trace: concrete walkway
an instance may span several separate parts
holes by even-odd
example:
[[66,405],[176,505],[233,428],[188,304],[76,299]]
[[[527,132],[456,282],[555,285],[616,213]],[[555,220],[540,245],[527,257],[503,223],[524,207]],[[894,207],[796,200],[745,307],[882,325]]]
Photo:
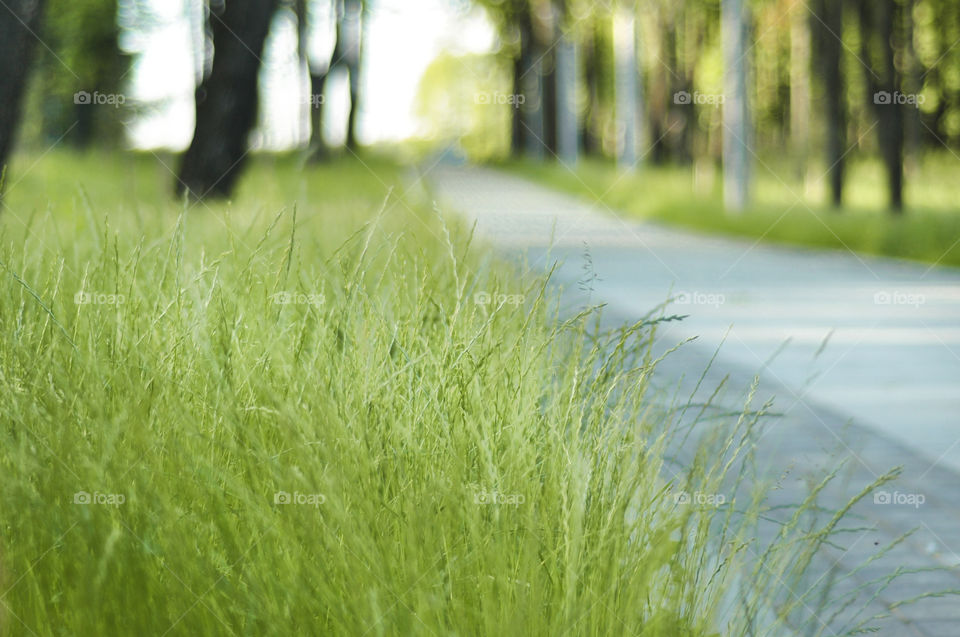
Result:
[[[515,256],[523,254],[530,270],[543,271],[560,261],[554,280],[570,309],[605,302],[608,322],[634,321],[671,296],[676,299],[667,312],[690,317],[659,332],[663,349],[693,335],[700,338],[667,361],[664,374],[696,376],[726,336],[712,379],[728,375],[743,388],[759,372],[766,392],[775,394],[782,418],[763,442],[770,467],[828,468],[847,455],[851,468],[843,498],[894,466],[903,465],[903,477],[890,490],[890,504],[881,497],[855,510],[872,530],[835,558],[837,571],[851,570],[886,542],[909,529],[918,529],[903,547],[875,565],[878,569],[946,567],[947,572],[920,573],[898,579],[877,606],[882,610],[891,602],[931,590],[960,589],[960,283],[960,270],[855,255],[849,252],[796,249],[740,240],[714,238],[624,219],[612,212],[500,172],[472,167],[439,166],[427,177],[442,207],[463,213],[494,246]],[[896,610],[881,635],[960,636],[960,598],[933,598]]]

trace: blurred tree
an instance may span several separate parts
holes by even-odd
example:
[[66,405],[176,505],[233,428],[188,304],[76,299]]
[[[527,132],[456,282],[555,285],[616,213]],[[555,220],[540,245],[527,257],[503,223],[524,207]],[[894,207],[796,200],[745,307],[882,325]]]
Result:
[[826,126],[825,138],[827,171],[829,178],[831,200],[835,208],[841,206],[844,180],[846,148],[846,112],[842,58],[844,45],[842,40],[843,28],[843,2],[836,0],[816,0],[813,5],[811,20],[815,54],[814,59],[815,68],[823,83],[823,113]]
[[929,134],[928,143],[939,145],[946,142],[957,144],[960,140],[960,46],[956,46],[960,39],[960,3],[950,0],[926,0],[918,6],[917,13],[924,22],[918,55],[924,61],[926,70],[923,75],[930,88],[931,123],[926,130]]
[[[308,43],[311,33],[330,22],[336,22],[335,10],[336,6],[335,0],[295,0],[295,7],[298,23],[298,51],[301,62],[306,68],[309,76],[310,88],[309,102],[310,106],[310,132],[309,157],[314,160],[326,157],[329,149],[324,138],[323,129],[326,81],[333,58],[321,59],[311,51]],[[336,52],[336,45],[332,50]]]
[[[39,74],[36,88],[39,93],[42,134],[48,142],[60,139],[81,148],[94,143],[109,145],[118,143],[123,137],[122,106],[125,101],[122,83],[129,67],[129,58],[121,52],[118,42],[117,0],[47,0],[47,9],[41,35],[45,45],[38,60]],[[110,102],[97,104],[94,97],[101,95]]]
[[[587,0],[478,0],[492,19],[500,37],[500,55],[509,61],[512,71],[514,96],[523,95],[523,105],[512,114],[511,145],[514,155],[525,154],[535,157],[556,156],[562,144],[566,158],[576,157],[578,145],[590,152],[599,152],[606,146],[613,150],[616,144],[614,129],[614,80],[611,9],[609,3],[598,3]],[[576,103],[577,94],[570,94],[583,68],[586,114],[580,119]],[[578,140],[561,142],[560,126],[568,126],[573,119],[579,122]],[[565,74],[559,76],[558,67]]]
[[529,111],[532,133],[529,137],[528,154],[539,158],[555,156],[556,146],[556,124],[555,48],[559,40],[560,30],[557,24],[559,11],[554,3],[548,0],[530,2],[533,31],[533,64],[524,72],[530,83],[526,93],[530,98],[523,106]]
[[861,56],[864,66],[869,104],[873,108],[878,120],[877,128],[881,154],[887,174],[890,209],[895,213],[903,212],[903,173],[904,123],[901,87],[901,75],[895,61],[896,55],[902,51],[903,44],[901,4],[896,0],[859,0],[859,12],[861,32]]
[[607,148],[608,131],[613,121],[615,92],[613,39],[611,14],[608,8],[602,5],[595,8],[591,17],[586,19],[588,27],[585,44],[584,69],[587,107],[583,122],[582,144],[586,155],[602,155]]
[[0,66],[0,196],[5,182],[3,177],[9,156],[20,121],[23,96],[30,67],[32,51],[35,46],[43,8],[43,0],[7,0],[0,11],[0,58],[3,62]]
[[0,195],[4,184],[3,175],[20,120],[23,96],[31,60],[31,55],[37,39],[36,33],[39,29],[43,7],[43,0],[6,0],[0,12],[0,58],[3,62],[0,66]]
[[810,124],[811,74],[810,70],[811,44],[810,22],[808,16],[810,9],[805,5],[799,3],[787,7],[790,23],[790,48],[789,59],[790,71],[789,78],[790,146],[796,162],[798,177],[803,181],[806,177],[809,148]]
[[348,115],[346,145],[348,149],[354,150],[358,148],[357,137],[357,116],[359,111],[360,91],[360,73],[362,46],[364,3],[359,0],[343,0],[342,12],[338,15],[337,26],[336,45],[332,68],[344,65],[349,76],[350,104]]
[[[357,134],[357,118],[361,96],[360,72],[363,43],[364,15],[367,10],[366,2],[360,0],[296,0],[296,10],[300,27],[300,54],[309,71],[311,92],[311,124],[310,157],[316,161],[329,155],[329,145],[324,137],[323,119],[328,96],[327,80],[331,74],[342,70],[347,74],[350,92],[346,141],[347,148],[354,150],[358,149]],[[310,34],[332,22],[333,46],[328,57],[322,58],[309,52],[306,42]]]
[[512,95],[523,96],[522,105],[513,112],[511,130],[511,146],[515,155],[526,154],[535,157],[556,156],[558,140],[558,89],[556,71],[556,52],[568,29],[569,0],[479,0],[479,4],[485,7],[499,33],[501,42],[500,53],[511,62],[513,82]]
[[[723,62],[720,33],[720,2],[708,0],[658,0],[649,3],[649,10],[638,14],[645,26],[641,57],[645,62],[644,70],[648,99],[646,105],[649,137],[652,141],[651,158],[656,164],[671,161],[688,162],[701,159],[711,162],[719,159],[722,128],[720,117],[722,113],[715,100],[705,102],[694,99],[699,91],[713,96],[722,92]],[[752,56],[753,47],[748,52]]]
[[653,4],[646,16],[650,24],[649,32],[651,37],[645,40],[649,51],[644,57],[652,63],[646,70],[649,100],[647,118],[652,141],[651,158],[656,163],[663,163],[669,156],[670,133],[675,126],[671,119],[671,105],[674,101],[674,80],[676,76],[668,61],[674,39],[672,30],[669,26],[672,15],[671,8],[659,2]]
[[[645,0],[636,4],[640,66],[637,89],[646,99],[643,108],[653,162],[695,162],[697,174],[711,174],[726,139],[727,193],[741,192],[727,201],[741,200],[754,154],[778,153],[804,182],[809,156],[824,154],[830,203],[841,207],[848,157],[858,158],[854,151],[879,152],[887,178],[891,209],[903,207],[905,148],[913,158],[923,149],[960,143],[960,13],[957,0],[811,0],[807,5],[790,0]],[[543,155],[534,141],[539,137],[548,150],[557,149],[560,114],[557,53],[565,42],[575,45],[578,87],[575,117],[581,130],[580,143],[586,154],[610,156],[623,149],[623,110],[629,108],[623,92],[634,78],[614,53],[614,14],[633,7],[633,0],[474,0],[487,9],[500,36],[500,55],[512,65],[513,92],[527,97],[525,108],[514,111],[511,137],[513,152]],[[877,121],[878,144],[864,143],[861,135]],[[726,102],[722,109],[709,98],[721,94]],[[856,146],[847,146],[850,135],[861,136]],[[890,103],[875,100],[875,96],[890,94]],[[734,16],[741,15],[740,27],[734,27]],[[730,83],[721,89],[725,71]]]
[[722,22],[724,45],[725,74],[724,133],[723,167],[724,171],[724,201],[728,210],[741,211],[746,207],[749,195],[752,134],[750,122],[747,87],[747,44],[749,25],[749,10],[742,0],[722,0]]
[[510,152],[510,130],[512,115],[519,105],[512,98],[510,68],[499,55],[472,55],[456,56],[441,54],[426,69],[420,81],[415,106],[415,112],[426,134],[446,146],[456,145],[473,160],[488,160],[506,157]]
[[560,161],[570,165],[577,162],[579,154],[579,134],[577,106],[578,76],[577,57],[577,46],[575,36],[568,29],[560,35],[555,54],[555,80],[556,102],[555,133],[556,153]]
[[192,142],[182,158],[176,189],[178,193],[188,192],[194,198],[229,196],[248,151],[248,137],[255,122],[258,106],[258,77],[264,44],[278,0],[227,0],[223,5],[209,7],[214,51],[213,63],[210,71],[196,91],[196,125]]
[[7,165],[7,160],[13,145],[14,136],[20,123],[23,95],[27,82],[27,77],[43,11],[43,0],[9,0],[0,11],[0,60],[4,60],[0,67],[0,195],[4,184],[2,177]]
[[630,169],[634,168],[638,158],[638,130],[641,118],[640,109],[642,104],[638,79],[639,69],[637,47],[638,39],[637,22],[634,9],[623,6],[614,15],[616,98],[617,139],[617,162],[621,168]]
[[[486,9],[500,37],[501,42],[500,53],[510,60],[512,68],[512,85],[511,94],[515,96],[524,94],[523,78],[532,61],[532,23],[528,0],[477,0],[478,4]],[[527,120],[528,109],[524,108],[513,109],[511,125],[511,148],[514,155],[522,154],[526,145],[526,139],[529,134]]]

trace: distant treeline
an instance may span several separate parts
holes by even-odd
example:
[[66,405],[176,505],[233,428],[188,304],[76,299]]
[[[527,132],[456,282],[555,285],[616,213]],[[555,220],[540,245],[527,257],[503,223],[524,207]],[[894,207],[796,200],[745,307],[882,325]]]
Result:
[[[747,78],[752,147],[760,154],[789,152],[802,170],[812,153],[820,154],[831,175],[832,199],[841,202],[844,162],[854,152],[876,153],[885,160],[892,209],[902,208],[903,157],[927,148],[960,147],[960,3],[951,0],[744,0],[743,19],[748,45],[741,61]],[[724,74],[723,42],[732,27],[721,19],[724,0],[643,0],[636,2],[569,0],[478,0],[495,20],[517,94],[539,87],[539,95],[513,110],[512,147],[515,153],[529,152],[534,131],[546,154],[556,153],[559,133],[556,101],[566,81],[556,73],[564,40],[575,46],[577,60],[579,151],[588,154],[614,156],[622,152],[632,113],[623,110],[638,108],[638,152],[654,162],[688,162],[701,158],[721,160],[723,130]],[[629,99],[617,98],[624,86],[617,69],[626,48],[618,40],[618,23],[635,19],[637,90]]]

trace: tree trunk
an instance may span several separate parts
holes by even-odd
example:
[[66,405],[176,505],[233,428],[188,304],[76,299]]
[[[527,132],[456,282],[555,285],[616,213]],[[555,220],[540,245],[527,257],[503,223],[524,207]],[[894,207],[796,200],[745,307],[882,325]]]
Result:
[[359,72],[356,68],[350,70],[349,76],[350,96],[350,105],[348,113],[347,133],[345,145],[349,149],[355,151],[359,148],[356,131],[357,131],[357,117],[359,109],[360,90],[359,87]]
[[[76,124],[68,137],[71,145],[78,149],[88,149],[93,143],[97,134],[97,128],[95,114],[97,109],[88,104],[74,104],[72,111]],[[50,131],[49,135],[53,136],[56,132]]]
[[662,62],[666,57],[667,20],[662,7],[653,9],[656,28],[652,31],[653,39],[649,44],[653,53],[653,58],[659,63],[652,65],[649,80],[649,101],[647,123],[651,143],[650,155],[652,163],[659,164],[665,163],[669,155],[665,131],[669,130],[669,121],[670,110],[668,104],[672,103],[674,97],[670,90],[670,81],[668,77],[668,66]]
[[545,147],[544,141],[544,99],[543,95],[544,81],[542,56],[544,52],[540,46],[534,45],[526,62],[522,79],[523,93],[526,99],[520,110],[525,110],[524,119],[524,154],[528,157],[536,159],[543,159]]
[[555,120],[556,124],[557,154],[561,162],[567,165],[577,164],[578,156],[578,128],[576,108],[577,78],[576,44],[570,36],[563,35],[557,48],[556,55],[556,67],[555,71],[557,99]]
[[[522,105],[511,109],[512,116],[511,123],[511,155],[518,157],[522,155],[525,143],[524,110]],[[521,51],[513,61],[513,96],[515,97],[523,95],[523,83],[522,79],[525,59],[525,55],[522,50],[525,45],[523,42],[523,37],[521,34]]]
[[[0,177],[6,167],[21,116],[22,100],[36,38],[35,34],[39,29],[43,5],[42,0],[8,0],[0,9],[0,79]],[[0,189],[4,181],[0,178]]]
[[310,112],[310,148],[308,159],[315,162],[325,160],[330,153],[331,147],[327,142],[323,126],[325,107],[327,103],[327,81],[331,73],[342,64],[345,56],[343,37],[343,5],[335,0],[329,6],[331,17],[335,26],[334,33],[334,45],[329,58],[320,62],[314,63],[308,59],[311,91],[310,102],[311,107]]
[[558,139],[557,134],[557,124],[558,92],[556,68],[556,47],[555,43],[541,61],[541,68],[547,67],[542,76],[542,91],[543,144],[545,152],[551,157],[556,156]]
[[596,34],[591,29],[590,40],[584,47],[585,90],[588,104],[586,113],[581,123],[581,146],[585,154],[589,156],[600,154],[600,144],[594,128],[594,124],[599,108],[599,83],[600,79],[599,66],[601,62]]
[[310,159],[315,160],[324,158],[328,153],[329,149],[324,138],[323,125],[323,118],[325,102],[325,88],[328,72],[324,71],[318,73],[310,72],[310,79],[311,92],[310,99]]
[[312,110],[317,100],[314,96],[314,84],[309,63],[308,44],[309,21],[307,0],[293,0],[293,6],[297,21],[297,47],[298,71],[302,73],[305,71],[309,84],[307,96],[301,95],[300,102],[301,109],[305,106],[307,112],[299,112],[298,143],[306,142],[308,149],[311,139]]
[[[924,78],[923,70],[919,61],[914,41],[914,10],[917,4],[917,0],[907,0],[904,9],[904,39],[906,76],[904,80],[905,90],[914,95],[920,94],[923,90]],[[921,150],[921,141],[922,125],[919,105],[906,109],[904,130],[905,138],[905,153],[906,161],[911,173],[918,168]]]
[[809,62],[811,54],[811,35],[807,17],[808,9],[805,5],[797,4],[791,8],[790,37],[790,129],[791,149],[796,158],[797,172],[801,182],[805,182],[809,150],[810,120],[810,90],[811,78]]
[[814,14],[811,18],[815,35],[816,53],[814,59],[824,82],[824,98],[826,129],[827,171],[829,178],[831,201],[833,205],[838,208],[842,205],[842,197],[845,168],[846,138],[846,114],[843,90],[842,56],[843,44],[839,38],[843,28],[843,4],[835,0],[818,0],[814,7]]
[[896,0],[860,0],[860,12],[862,57],[865,62],[865,76],[870,101],[878,119],[877,127],[881,155],[887,175],[890,208],[896,215],[903,212],[903,163],[904,125],[903,106],[901,99],[899,75],[895,62],[895,45],[898,8]]
[[724,177],[724,201],[728,211],[739,212],[746,208],[748,202],[750,178],[750,143],[751,139],[747,87],[747,77],[746,44],[748,28],[748,14],[743,0],[722,0],[722,16],[725,100],[723,113],[724,127],[723,159]]
[[590,32],[591,39],[586,76],[588,107],[584,123],[584,150],[586,154],[601,156],[605,153],[605,106],[607,102],[607,90],[606,86],[613,63],[607,51],[608,42],[604,28],[605,23],[609,24],[609,13],[601,9],[598,15],[593,17]]
[[616,103],[619,139],[617,159],[619,167],[625,169],[633,169],[637,161],[639,109],[638,74],[636,44],[636,19],[632,9],[621,8],[614,14],[616,22],[615,29]]
[[360,69],[362,45],[362,4],[357,0],[346,0],[343,23],[343,32],[338,34],[338,41],[344,44],[344,61],[347,67],[349,75],[350,101],[346,140],[346,147],[354,151],[358,149],[357,134],[357,116],[359,111],[360,93]]
[[[882,152],[887,172],[891,211],[898,215],[903,212],[903,176],[904,138],[904,106],[895,99],[881,109],[886,115],[880,129]],[[882,47],[883,55],[883,75],[887,87],[892,95],[899,95],[901,86],[900,75],[895,62],[895,41],[898,35],[897,30],[899,4],[894,0],[883,0],[875,5],[880,15],[878,20],[880,35],[886,45]]]
[[255,123],[258,106],[258,77],[264,43],[278,0],[228,0],[219,15],[211,13],[214,50],[214,58],[211,72],[196,91],[196,124],[193,139],[182,160],[177,187],[179,193],[186,191],[196,198],[228,196],[232,190],[248,149],[248,137]]

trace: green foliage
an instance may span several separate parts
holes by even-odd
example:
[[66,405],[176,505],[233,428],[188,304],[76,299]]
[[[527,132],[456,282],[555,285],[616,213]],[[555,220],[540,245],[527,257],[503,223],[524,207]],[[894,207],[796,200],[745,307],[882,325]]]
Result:
[[415,109],[427,136],[443,144],[456,143],[471,159],[482,160],[504,157],[509,151],[509,131],[511,123],[511,110],[517,106],[511,102],[511,80],[499,57],[488,55],[469,55],[457,56],[443,54],[431,63],[421,79]]
[[121,52],[118,45],[117,0],[47,0],[41,36],[45,46],[38,47],[35,74],[26,125],[28,131],[45,143],[50,143],[66,135],[65,140],[77,146],[84,146],[94,143],[107,146],[119,143],[125,129],[120,119],[125,111],[108,105],[75,104],[74,95],[80,91],[110,95],[122,94],[124,90],[123,78],[129,67],[129,58]]

